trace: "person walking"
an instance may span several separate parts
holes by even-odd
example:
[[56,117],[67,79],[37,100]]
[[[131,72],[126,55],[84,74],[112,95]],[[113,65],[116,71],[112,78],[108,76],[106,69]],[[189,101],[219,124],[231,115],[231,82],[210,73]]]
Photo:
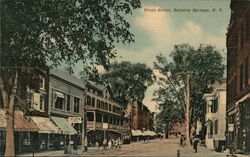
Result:
[[197,135],[195,135],[193,143],[193,148],[195,151],[196,154],[197,152],[199,139],[199,136]]

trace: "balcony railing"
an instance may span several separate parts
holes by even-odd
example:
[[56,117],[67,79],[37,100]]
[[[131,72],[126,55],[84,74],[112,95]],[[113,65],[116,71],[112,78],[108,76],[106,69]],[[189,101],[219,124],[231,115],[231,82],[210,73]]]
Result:
[[[103,128],[103,123],[90,121],[87,121],[87,128],[91,130],[94,129],[94,130],[97,129],[103,129],[102,126]],[[119,131],[123,131],[127,128],[126,127],[124,124],[123,126],[110,124],[108,125],[108,129],[110,129]]]

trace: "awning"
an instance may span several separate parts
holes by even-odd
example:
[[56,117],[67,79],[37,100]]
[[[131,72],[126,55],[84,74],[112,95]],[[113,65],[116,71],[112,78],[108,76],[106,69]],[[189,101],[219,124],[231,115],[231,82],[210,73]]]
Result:
[[56,90],[55,94],[57,97],[64,98],[64,94],[60,92],[57,92]]
[[68,120],[64,118],[51,116],[52,117],[50,117],[59,128],[62,134],[68,134],[72,135],[73,134],[77,134],[77,132],[70,124]]
[[132,136],[142,136],[142,131],[140,130],[132,130],[131,133],[132,131]]
[[[25,116],[24,116],[22,111],[18,110],[15,111],[14,126],[14,130],[17,131],[31,131],[31,132],[35,131],[39,131],[39,129],[35,124],[30,118],[31,117]],[[5,130],[6,130],[6,115],[5,117],[6,111],[4,110],[0,110],[0,121],[1,119],[0,125],[0,129]]]
[[50,118],[43,117],[33,116],[31,118],[39,129],[39,133],[60,133],[60,129],[54,124],[52,124],[54,123],[50,121]]

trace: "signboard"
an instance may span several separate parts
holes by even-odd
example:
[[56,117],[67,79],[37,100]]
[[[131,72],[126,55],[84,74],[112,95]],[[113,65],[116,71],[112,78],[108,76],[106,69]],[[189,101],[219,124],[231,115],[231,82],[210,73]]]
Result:
[[69,122],[70,124],[75,123],[82,123],[82,118],[80,117],[69,117]]
[[103,123],[103,129],[108,129],[108,123]]

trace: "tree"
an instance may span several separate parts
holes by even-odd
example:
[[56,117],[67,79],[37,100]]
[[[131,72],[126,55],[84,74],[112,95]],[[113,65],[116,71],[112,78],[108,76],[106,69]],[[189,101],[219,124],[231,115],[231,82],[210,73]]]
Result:
[[[38,80],[40,73],[50,68],[58,66],[62,64],[73,66],[78,62],[82,62],[84,70],[90,73],[94,70],[96,65],[100,65],[107,69],[109,68],[110,60],[114,59],[116,55],[114,44],[118,42],[125,44],[133,42],[133,35],[129,31],[130,26],[123,15],[132,14],[133,10],[140,7],[140,0],[129,1],[115,0],[72,0],[68,1],[48,0],[37,1],[17,0],[13,1],[5,0],[1,0],[1,35],[0,80],[0,86],[2,102],[8,111],[6,115],[7,121],[6,147],[5,156],[15,156],[14,149],[13,127],[14,121],[12,115],[14,115],[14,96],[20,93],[19,87],[24,87],[31,84],[34,80]],[[26,75],[30,78],[31,82],[25,82]]]
[[101,79],[105,82],[107,82],[108,81],[111,85],[112,90],[117,97],[125,103],[127,103],[129,99],[139,98],[137,100],[142,101],[145,95],[145,92],[148,86],[152,85],[154,83],[155,77],[152,70],[144,64],[138,63],[132,63],[127,61],[124,61],[120,62],[115,62],[111,64],[109,71],[101,75]]
[[184,119],[185,103],[185,96],[186,82],[187,76],[189,73],[191,77],[190,82],[190,99],[191,123],[195,122],[199,119],[204,122],[205,114],[205,105],[202,99],[204,93],[210,90],[207,86],[208,84],[217,80],[219,81],[222,80],[224,71],[223,58],[221,55],[221,52],[214,47],[210,45],[205,45],[201,44],[197,49],[187,44],[183,44],[179,45],[175,45],[173,50],[170,55],[171,59],[168,59],[161,54],[156,57],[155,68],[164,76],[160,78],[160,88],[156,92],[160,93],[162,91],[171,92],[177,101],[176,103],[182,108],[180,114],[181,112]]

